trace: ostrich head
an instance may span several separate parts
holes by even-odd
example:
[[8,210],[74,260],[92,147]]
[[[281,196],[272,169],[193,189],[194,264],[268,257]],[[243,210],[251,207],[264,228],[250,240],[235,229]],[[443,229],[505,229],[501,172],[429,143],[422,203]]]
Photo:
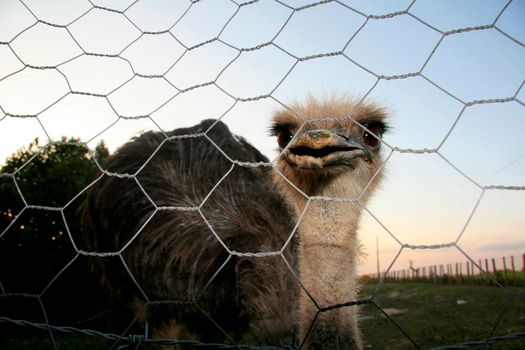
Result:
[[384,110],[376,105],[365,103],[356,103],[350,98],[337,98],[321,101],[311,98],[304,104],[297,104],[277,113],[274,117],[271,132],[277,139],[280,151],[274,179],[277,184],[289,198],[292,203],[297,202],[302,195],[291,186],[290,182],[306,195],[311,196],[321,195],[335,197],[358,198],[370,182],[369,194],[379,182],[380,175],[379,170],[382,163],[380,152],[382,135],[387,129]]

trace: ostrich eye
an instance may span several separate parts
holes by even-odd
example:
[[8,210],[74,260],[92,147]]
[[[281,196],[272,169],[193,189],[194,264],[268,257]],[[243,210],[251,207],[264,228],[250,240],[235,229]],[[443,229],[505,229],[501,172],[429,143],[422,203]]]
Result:
[[277,141],[280,148],[285,148],[291,140],[292,139],[292,135],[289,130],[280,130],[277,135]]
[[376,147],[380,144],[380,139],[384,130],[382,126],[380,125],[366,125],[367,130],[363,130],[363,142],[367,145],[371,147]]

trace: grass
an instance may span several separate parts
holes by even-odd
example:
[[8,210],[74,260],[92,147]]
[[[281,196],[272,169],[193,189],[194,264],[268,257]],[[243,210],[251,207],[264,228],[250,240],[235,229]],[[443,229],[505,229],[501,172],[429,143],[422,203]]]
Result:
[[[48,335],[44,333],[37,334],[32,332],[24,335],[17,332],[16,336],[8,337],[2,341],[0,341],[0,348],[6,350],[45,350],[54,349],[53,345]],[[60,336],[55,336],[55,341],[57,349],[66,350],[66,349],[77,350],[87,350],[108,349],[111,347],[112,343],[102,339],[84,336],[70,335],[64,335]]]
[[[441,284],[479,285],[486,286],[491,286],[495,285],[495,281],[502,285],[509,286],[516,286],[525,287],[525,271],[515,271],[515,272],[508,270],[505,272],[499,269],[496,273],[484,274],[465,275],[461,276],[444,274],[439,276],[426,276],[416,277],[412,276],[405,279],[402,278],[397,280],[391,279],[388,281],[393,282],[419,282],[426,283],[435,281]],[[377,283],[377,276],[375,275],[369,275],[361,276],[360,281],[363,283]]]
[[[510,333],[525,332],[525,291],[523,287],[508,287],[509,294],[499,287],[485,286],[453,285],[436,285],[428,283],[386,283],[379,290],[374,299],[378,306],[382,309],[423,349],[487,339],[501,314],[501,319],[494,333],[496,335],[505,335]],[[366,349],[416,349],[409,339],[373,305],[360,306],[362,319],[361,326]],[[0,349],[9,350],[33,349],[37,350],[54,348],[46,331],[34,331],[30,329],[0,324]],[[106,349],[113,343],[100,338],[70,334],[64,335],[54,333],[58,349]],[[488,349],[507,349],[512,350],[525,349],[525,339],[501,342],[488,347]],[[362,287],[362,296],[367,297],[373,293],[375,285],[367,284]],[[522,293],[510,298],[518,292]]]
[[[525,332],[525,295],[509,297],[512,293],[523,292],[523,288],[509,286],[507,294],[502,288],[489,286],[446,285],[423,283],[388,283],[382,286],[374,299],[379,307],[386,311],[397,324],[423,349],[487,339],[501,314],[501,319],[494,333],[496,335],[505,335],[510,333]],[[361,311],[362,318],[361,327],[367,349],[413,349],[417,347],[373,305],[367,305]],[[525,349],[525,339],[516,341],[506,341],[488,347],[492,349]],[[363,285],[362,296],[373,294],[375,285]]]

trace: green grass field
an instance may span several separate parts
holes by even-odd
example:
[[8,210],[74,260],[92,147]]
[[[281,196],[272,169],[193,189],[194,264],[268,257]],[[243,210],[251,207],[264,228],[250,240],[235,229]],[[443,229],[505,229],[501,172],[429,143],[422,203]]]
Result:
[[[387,283],[382,286],[374,299],[379,306],[423,349],[487,339],[501,314],[502,316],[494,335],[505,335],[510,333],[525,332],[525,296],[523,287],[508,287],[509,294],[498,287],[454,285],[437,285],[426,283]],[[373,305],[366,305],[362,310],[361,328],[368,349],[412,349],[416,348],[406,336]],[[501,342],[490,346],[489,349],[525,349],[525,339]],[[362,296],[373,294],[376,285],[363,285]]]
[[[373,300],[423,349],[487,339],[501,314],[501,319],[494,335],[505,335],[510,333],[525,332],[525,289],[521,287],[508,287],[509,294],[498,287],[454,285],[436,285],[428,283],[387,283],[382,286]],[[361,327],[366,349],[416,349],[409,339],[374,306],[370,305],[359,306],[362,318]],[[36,350],[53,348],[46,331],[27,331],[30,329],[0,324],[0,349],[11,350],[32,349]],[[107,349],[112,343],[96,337],[76,335],[64,335],[54,334],[58,349]],[[525,349],[525,339],[500,342],[486,348],[490,349]],[[369,284],[363,286],[361,295],[365,298],[373,293],[376,286]]]

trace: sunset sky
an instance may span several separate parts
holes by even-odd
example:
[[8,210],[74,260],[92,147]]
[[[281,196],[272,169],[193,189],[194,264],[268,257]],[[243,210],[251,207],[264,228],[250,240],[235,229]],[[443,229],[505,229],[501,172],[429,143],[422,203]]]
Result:
[[[307,96],[353,95],[375,101],[388,108],[392,129],[384,138],[386,178],[379,192],[366,206],[359,236],[368,254],[360,273],[376,271],[376,238],[379,242],[381,270],[387,267],[403,245],[440,245],[457,241],[460,248],[473,259],[525,254],[525,147],[522,140],[525,133],[525,1],[429,1],[340,1],[299,8],[317,1],[265,0],[240,6],[230,0],[178,1],[91,1],[74,1],[0,0],[0,162],[38,136],[42,144],[68,136],[78,137],[92,148],[103,139],[111,151],[141,131],[190,126],[206,118],[220,118],[236,133],[244,137],[273,160],[277,156],[275,141],[267,134],[271,116],[276,109]],[[456,247],[437,249],[404,249],[392,269],[406,269],[411,259],[415,266],[466,261],[466,257]],[[481,189],[485,186],[506,186],[506,189]],[[479,103],[491,99],[504,99],[499,103]],[[439,151],[421,153],[424,148]],[[475,27],[479,30],[453,30]],[[410,148],[416,152],[399,152]]]

